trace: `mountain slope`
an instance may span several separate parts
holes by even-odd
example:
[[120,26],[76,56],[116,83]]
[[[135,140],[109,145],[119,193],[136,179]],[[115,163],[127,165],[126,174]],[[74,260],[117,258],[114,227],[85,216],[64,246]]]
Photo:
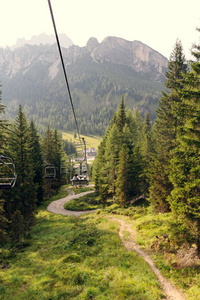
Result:
[[[155,109],[157,105],[163,85],[164,75],[168,63],[167,59],[157,52],[146,45],[138,41],[131,42],[115,37],[107,37],[100,43],[94,38],[90,39],[85,47],[79,47],[73,44],[71,47],[62,49],[71,91],[78,120],[82,133],[103,134],[110,121],[115,110],[123,94],[125,98],[127,106],[132,109],[138,106],[143,115],[149,110],[153,119],[155,116]],[[63,130],[75,130],[75,127],[60,61],[57,45],[28,45],[14,50],[6,49],[0,49],[0,69],[3,97],[3,101],[7,107],[7,112],[10,117],[15,116],[18,104],[22,104],[27,115],[37,123],[42,131],[43,126],[49,124]]]

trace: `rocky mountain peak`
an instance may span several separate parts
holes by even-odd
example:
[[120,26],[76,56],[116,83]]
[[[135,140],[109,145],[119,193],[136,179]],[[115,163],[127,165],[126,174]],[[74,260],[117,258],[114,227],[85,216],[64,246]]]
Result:
[[[18,38],[16,44],[11,48],[14,49],[19,48],[24,46],[25,44],[32,45],[47,45],[47,44],[51,45],[56,43],[56,39],[54,34],[49,35],[45,33],[43,33],[41,34],[36,36],[36,35],[31,37],[31,39],[27,40],[23,38]],[[65,48],[67,48],[73,45],[73,43],[71,39],[65,34],[59,34],[59,38],[61,46]]]
[[97,39],[93,37],[91,37],[88,41],[86,45],[86,47],[91,53],[99,44],[99,43]]
[[[90,57],[91,61],[100,64],[104,62],[108,62],[114,64],[128,67],[139,73],[147,75],[151,79],[158,81],[162,80],[168,65],[168,60],[162,55],[148,46],[139,41],[128,41],[121,38],[108,36],[100,44],[97,39],[93,37],[89,39],[85,47],[81,47],[73,45],[67,48],[63,48],[63,54],[66,65],[71,65],[77,63],[80,59],[84,60]],[[22,47],[11,50],[12,49],[0,49],[0,70],[7,76],[11,77],[20,72],[24,72],[32,67],[37,61],[41,64],[49,64],[49,68],[53,67],[53,71],[57,70],[56,73],[51,71],[51,78],[55,77],[59,69],[53,65],[59,58],[56,44],[41,44],[39,45],[34,45],[26,44]],[[41,36],[45,43],[45,37],[41,35]],[[61,42],[62,48],[63,46],[62,40]]]
[[148,74],[152,79],[159,80],[161,75],[163,76],[168,65],[168,60],[162,55],[148,46],[139,41],[128,41],[124,39],[110,36],[105,38],[99,46],[95,48],[91,56],[97,61],[109,61],[113,63],[124,65],[130,67],[136,71],[144,74]]

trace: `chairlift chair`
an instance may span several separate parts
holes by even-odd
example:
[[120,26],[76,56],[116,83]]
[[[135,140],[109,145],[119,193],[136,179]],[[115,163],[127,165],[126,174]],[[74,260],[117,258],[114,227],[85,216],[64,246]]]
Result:
[[[86,162],[82,160],[78,162],[80,163],[78,165],[76,160],[76,162],[71,164],[70,177],[71,182],[72,186],[80,186],[87,185],[89,184],[88,167],[87,162]],[[74,173],[77,173],[78,175],[78,179],[80,180],[74,179]]]
[[61,164],[60,167],[60,174],[63,174],[61,175],[67,174],[68,171],[67,166],[66,166],[63,164]]
[[15,185],[17,177],[15,170],[15,166],[11,158],[6,156],[0,155],[0,189],[11,189]]
[[56,177],[56,169],[54,165],[49,163],[48,162],[45,166],[45,179],[52,179]]

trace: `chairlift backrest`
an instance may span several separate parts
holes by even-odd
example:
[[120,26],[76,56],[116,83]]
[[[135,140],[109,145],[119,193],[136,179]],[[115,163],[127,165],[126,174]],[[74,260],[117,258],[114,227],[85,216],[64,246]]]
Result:
[[56,177],[56,169],[54,165],[52,164],[46,164],[45,167],[45,179],[51,179]]
[[68,168],[67,170],[67,166],[66,166],[62,164],[61,163],[60,170],[60,174],[67,174]]
[[6,157],[2,155],[0,155],[0,189],[11,189],[15,185],[17,177],[15,170],[15,166],[11,158],[10,157]]

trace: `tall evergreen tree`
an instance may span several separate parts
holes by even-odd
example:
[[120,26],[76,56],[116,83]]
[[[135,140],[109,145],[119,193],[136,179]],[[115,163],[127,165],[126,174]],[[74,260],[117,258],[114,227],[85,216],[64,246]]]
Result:
[[143,127],[144,125],[140,114],[137,107],[134,111],[133,115],[133,119],[135,124],[135,140],[138,146],[142,146],[141,145],[143,141]]
[[167,197],[171,192],[173,187],[169,179],[169,162],[171,158],[171,151],[178,143],[176,135],[178,126],[183,122],[178,116],[177,112],[181,104],[180,91],[183,85],[182,80],[186,70],[185,58],[183,52],[181,42],[177,40],[174,48],[172,52],[168,66],[168,70],[166,73],[166,80],[165,84],[167,91],[162,93],[162,95],[157,112],[157,118],[155,124],[155,132],[154,130],[155,137],[154,144],[155,150],[155,154],[152,158],[152,162],[150,163],[149,176],[149,182],[150,186],[149,190],[150,194],[149,199],[155,206],[158,211],[169,211],[169,204],[167,201]]
[[122,96],[121,102],[117,110],[116,115],[116,123],[120,134],[121,134],[126,123],[126,111],[125,106],[124,97]]
[[62,175],[60,171],[61,166],[63,162],[64,153],[62,145],[61,138],[59,136],[57,129],[55,128],[53,132],[53,145],[52,149],[53,153],[53,161],[52,161],[56,169],[56,176],[58,183],[58,187],[60,187],[61,183],[61,175]]
[[50,126],[48,126],[46,131],[45,134],[44,140],[43,143],[44,153],[45,163],[49,163],[52,164],[53,162],[53,134],[51,128],[50,130]]
[[184,86],[180,93],[183,100],[183,104],[179,111],[179,115],[185,121],[179,126],[177,135],[179,144],[172,152],[173,156],[171,159],[171,167],[170,178],[173,185],[173,189],[170,196],[168,197],[172,212],[176,217],[181,227],[187,228],[187,234],[185,233],[184,239],[191,243],[196,242],[198,253],[200,256],[200,177],[200,159],[199,155],[200,143],[200,57],[199,52],[200,46],[196,46],[196,53],[194,47],[193,54],[195,54],[196,61],[191,66],[191,70],[184,78]]
[[[113,196],[117,193],[121,200],[120,199],[121,204],[130,197],[139,193],[140,192],[141,172],[141,161],[140,163],[141,156],[137,141],[135,130],[136,126],[130,111],[126,110],[123,97],[122,96],[122,101],[113,117],[111,124],[107,131],[99,148],[97,157],[94,163],[93,173],[95,180],[95,187],[104,202],[108,197]],[[122,189],[120,195],[120,190],[122,186],[120,182],[126,182],[126,191],[123,195]],[[119,164],[123,170],[125,163],[127,171],[120,175]],[[126,149],[123,153],[123,160],[120,156],[120,149]],[[122,181],[122,176],[126,177]]]
[[97,191],[100,196],[100,199],[102,203],[106,203],[109,194],[108,175],[107,168],[105,167],[106,163],[105,155],[105,151],[107,139],[107,137],[109,133],[109,129],[108,129],[101,143],[98,148],[98,153],[93,164],[93,176],[95,183],[95,187],[96,193]]
[[120,147],[119,136],[119,131],[116,124],[113,124],[112,128],[111,128],[107,137],[107,140],[105,150],[105,156],[106,162],[105,166],[106,176],[109,188],[109,192],[113,197],[115,194],[116,187],[115,185],[115,181],[117,176],[116,171],[117,173],[117,167],[119,156]]
[[15,163],[16,170],[17,176],[17,180],[14,191],[11,192],[11,198],[7,200],[5,207],[10,221],[12,221],[13,216],[17,210],[22,215],[23,223],[24,233],[29,235],[31,226],[35,225],[36,199],[36,190],[34,184],[34,177],[33,160],[31,156],[31,152],[32,150],[30,142],[29,134],[29,130],[26,118],[21,106],[19,106],[18,113],[14,124],[12,130],[10,137],[9,149]]
[[29,129],[30,133],[29,137],[30,141],[29,140],[30,146],[30,154],[32,158],[33,162],[34,179],[33,179],[35,187],[36,187],[37,199],[37,203],[38,205],[42,203],[44,199],[44,161],[41,143],[37,130],[33,121],[31,121]]
[[127,199],[129,195],[129,164],[129,159],[128,148],[124,145],[123,145],[119,154],[119,161],[117,169],[116,189],[116,193],[120,206],[124,207],[126,204]]

